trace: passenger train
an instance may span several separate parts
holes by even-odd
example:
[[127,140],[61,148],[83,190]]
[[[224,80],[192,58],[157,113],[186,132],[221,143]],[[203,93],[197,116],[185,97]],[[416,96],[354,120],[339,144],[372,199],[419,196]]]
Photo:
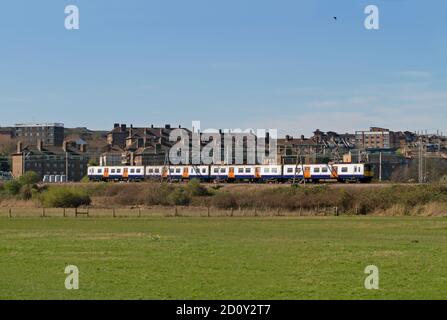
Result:
[[279,182],[303,181],[317,183],[324,181],[353,182],[370,182],[374,176],[370,164],[353,164],[325,164],[293,165],[200,165],[196,166],[192,165],[150,166],[92,166],[88,168],[88,176],[90,181],[139,181],[150,180],[185,181],[196,179],[206,182]]

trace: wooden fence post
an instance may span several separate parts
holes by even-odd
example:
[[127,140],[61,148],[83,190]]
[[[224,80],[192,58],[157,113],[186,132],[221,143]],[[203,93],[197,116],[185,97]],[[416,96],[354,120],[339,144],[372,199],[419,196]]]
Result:
[[174,208],[174,216],[177,217],[178,215],[178,210],[176,205]]
[[46,217],[45,216],[45,208],[42,208],[42,218]]
[[78,213],[78,209],[76,206],[75,211],[75,216],[77,219]]
[[89,207],[87,207],[87,219],[89,216]]
[[63,216],[65,219],[66,215],[66,209],[64,206],[63,211]]
[[12,210],[13,209],[9,208],[8,213],[9,218],[12,218]]
[[112,215],[114,219],[116,216],[115,208],[113,208]]
[[141,218],[141,209],[139,206],[138,211],[138,218]]
[[207,209],[207,216],[210,217],[210,206],[208,206]]

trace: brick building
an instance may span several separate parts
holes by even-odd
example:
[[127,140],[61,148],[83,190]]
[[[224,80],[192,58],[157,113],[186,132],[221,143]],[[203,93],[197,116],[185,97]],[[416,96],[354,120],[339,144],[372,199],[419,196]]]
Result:
[[18,142],[16,152],[11,156],[12,168],[12,173],[15,178],[20,177],[25,173],[31,171],[38,173],[41,178],[47,175],[63,175],[68,177],[68,181],[80,181],[87,173],[88,165],[90,158],[86,151],[86,145],[79,146],[73,143],[63,142],[62,146],[44,146],[42,141],[38,141],[37,145],[23,147],[23,142]]
[[400,147],[400,141],[399,134],[388,129],[381,128],[375,127],[371,127],[369,131],[356,131],[356,143],[359,148],[368,149],[392,149]]
[[64,124],[58,123],[37,123],[35,124],[16,124],[15,129],[16,137],[25,145],[37,145],[39,141],[39,143],[43,143],[44,146],[62,146],[64,139]]

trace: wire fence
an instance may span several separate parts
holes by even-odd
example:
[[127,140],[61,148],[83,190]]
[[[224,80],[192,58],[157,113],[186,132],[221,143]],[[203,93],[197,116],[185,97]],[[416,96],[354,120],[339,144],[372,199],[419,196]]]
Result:
[[339,207],[322,207],[311,210],[306,209],[291,211],[276,209],[220,209],[212,207],[183,207],[179,206],[173,207],[156,207],[116,208],[94,208],[90,207],[80,208],[22,208],[18,207],[0,208],[0,217],[5,218],[34,218],[38,217],[43,218],[134,218],[157,217],[288,217],[311,216],[339,216]]

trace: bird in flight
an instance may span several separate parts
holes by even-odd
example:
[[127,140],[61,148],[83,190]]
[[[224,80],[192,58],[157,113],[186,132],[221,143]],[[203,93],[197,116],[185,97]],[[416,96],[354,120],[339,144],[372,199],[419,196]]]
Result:
[[335,16],[332,18],[335,20],[339,19]]

